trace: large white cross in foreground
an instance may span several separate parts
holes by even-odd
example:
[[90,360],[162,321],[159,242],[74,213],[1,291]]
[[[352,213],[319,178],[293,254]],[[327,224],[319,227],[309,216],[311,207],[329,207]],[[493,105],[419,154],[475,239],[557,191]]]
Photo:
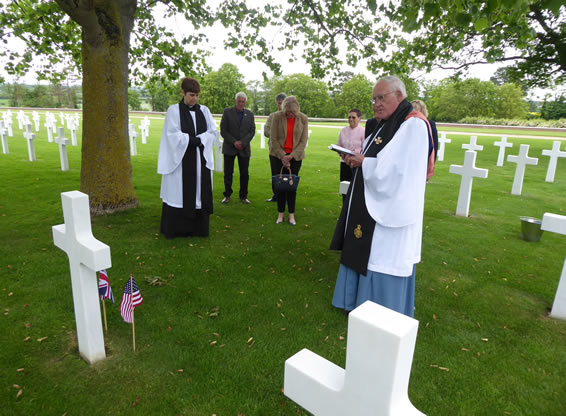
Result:
[[524,144],[520,144],[520,150],[519,155],[508,155],[507,159],[509,162],[516,163],[517,165],[514,178],[511,194],[516,195],[521,195],[522,191],[522,188],[526,165],[538,165],[538,158],[528,157],[529,145]]
[[[566,319],[566,260],[565,260],[557,290],[553,304],[550,316],[555,318]],[[566,216],[563,216],[549,213],[545,213],[543,217],[541,229],[547,231],[553,232],[566,235]]]
[[500,141],[498,141],[494,142],[494,146],[498,146],[500,149],[499,148],[498,158],[496,166],[500,167],[504,165],[505,153],[507,147],[512,147],[514,143],[508,143],[507,140],[507,136],[502,136]]
[[61,193],[65,223],[52,227],[54,244],[68,254],[70,268],[73,298],[77,330],[79,353],[90,364],[105,358],[105,350],[98,294],[98,287],[96,271],[111,267],[110,247],[95,239],[92,234],[88,195],[77,191]]
[[437,154],[438,161],[444,161],[445,145],[447,143],[451,143],[451,139],[446,138],[446,134],[444,131],[439,138],[438,141],[438,156]]
[[548,150],[546,149],[542,151],[542,155],[550,157],[548,168],[545,180],[547,182],[554,182],[556,168],[557,166],[557,159],[561,157],[566,157],[566,152],[560,151],[561,141],[554,141],[553,144],[552,150]]
[[471,150],[465,151],[465,160],[463,166],[457,165],[451,165],[448,172],[457,174],[462,176],[457,205],[456,214],[458,216],[468,216],[471,197],[472,186],[474,177],[484,178],[488,178],[488,169],[475,168],[475,164],[477,153]]
[[483,150],[483,146],[477,144],[477,136],[471,136],[470,139],[470,143],[468,144],[462,144],[462,148],[465,149],[471,150],[472,151],[481,151]]
[[397,416],[414,416],[423,414],[412,405],[408,397],[408,386],[418,326],[418,321],[370,301],[367,301],[350,313],[348,319],[348,333],[345,370],[339,367],[305,348],[285,361],[284,394],[316,416],[360,416],[364,415]]

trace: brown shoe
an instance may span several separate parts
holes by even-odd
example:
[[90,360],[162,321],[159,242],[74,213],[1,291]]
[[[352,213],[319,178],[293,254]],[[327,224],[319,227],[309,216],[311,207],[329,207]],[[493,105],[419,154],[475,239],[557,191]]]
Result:
[[230,197],[224,197],[222,201],[221,202],[222,204],[226,204],[230,202]]

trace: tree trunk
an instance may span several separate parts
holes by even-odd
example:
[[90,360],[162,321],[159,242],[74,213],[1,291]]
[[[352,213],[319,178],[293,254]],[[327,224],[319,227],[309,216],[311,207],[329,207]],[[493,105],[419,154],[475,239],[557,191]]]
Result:
[[96,214],[109,213],[134,207],[139,204],[133,187],[128,132],[128,58],[130,34],[133,27],[136,0],[57,0],[62,9],[82,27],[82,72],[83,112],[81,182],[80,190],[89,195],[91,213]]

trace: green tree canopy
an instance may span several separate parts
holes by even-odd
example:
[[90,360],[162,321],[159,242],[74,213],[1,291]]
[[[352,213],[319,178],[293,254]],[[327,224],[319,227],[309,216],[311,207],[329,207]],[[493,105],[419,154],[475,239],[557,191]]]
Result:
[[[242,75],[236,66],[230,63],[225,63],[220,67],[218,71],[212,71],[205,75],[201,83],[201,94],[200,103],[207,106],[213,114],[222,114],[225,108],[232,107],[235,105],[235,96],[238,92],[242,91],[249,95],[246,90],[246,85]],[[248,108],[252,103],[249,96],[248,98]]]
[[521,119],[526,117],[529,106],[525,100],[524,93],[520,86],[518,86],[512,83],[507,83],[496,87],[496,93],[497,95],[495,107],[495,118],[502,118],[513,119],[511,118]]
[[304,74],[294,74],[274,80],[273,89],[273,97],[280,92],[284,93],[288,96],[296,96],[300,106],[301,111],[310,117],[330,117],[334,116],[334,106],[330,98],[327,85],[323,81],[316,80],[309,76]]
[[497,97],[495,85],[489,81],[484,81],[474,78],[462,81],[451,79],[444,80],[427,92],[428,97],[425,98],[431,119],[439,121],[456,122],[465,117],[495,117],[495,105]]
[[336,96],[337,117],[346,117],[352,108],[356,108],[360,110],[365,118],[369,118],[373,117],[373,112],[371,104],[371,99],[374,82],[370,81],[365,75],[356,75],[344,82],[339,93]]

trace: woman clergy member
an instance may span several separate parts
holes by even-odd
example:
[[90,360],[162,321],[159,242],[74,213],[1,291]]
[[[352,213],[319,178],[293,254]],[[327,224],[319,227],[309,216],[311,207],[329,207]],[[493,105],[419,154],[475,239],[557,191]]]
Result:
[[[308,138],[308,119],[306,115],[300,112],[300,107],[296,97],[290,96],[285,98],[282,105],[282,111],[275,113],[271,126],[270,137],[271,142],[270,151],[270,159],[274,175],[280,173],[282,166],[287,171],[283,173],[288,173],[287,168],[291,169],[292,174],[298,175],[303,160],[305,156],[305,149]],[[280,192],[277,196],[278,217],[275,223],[279,224],[284,221],[285,206],[287,205],[289,214],[289,225],[296,225],[295,217],[296,191],[290,192]]]
[[158,172],[162,177],[160,196],[163,202],[161,224],[161,232],[169,239],[178,237],[201,236],[206,237],[209,233],[209,217],[213,210],[212,194],[213,144],[218,132],[208,107],[199,105],[200,87],[198,81],[192,78],[183,78],[181,85],[182,100],[177,104],[170,106],[166,113],[158,157]]

